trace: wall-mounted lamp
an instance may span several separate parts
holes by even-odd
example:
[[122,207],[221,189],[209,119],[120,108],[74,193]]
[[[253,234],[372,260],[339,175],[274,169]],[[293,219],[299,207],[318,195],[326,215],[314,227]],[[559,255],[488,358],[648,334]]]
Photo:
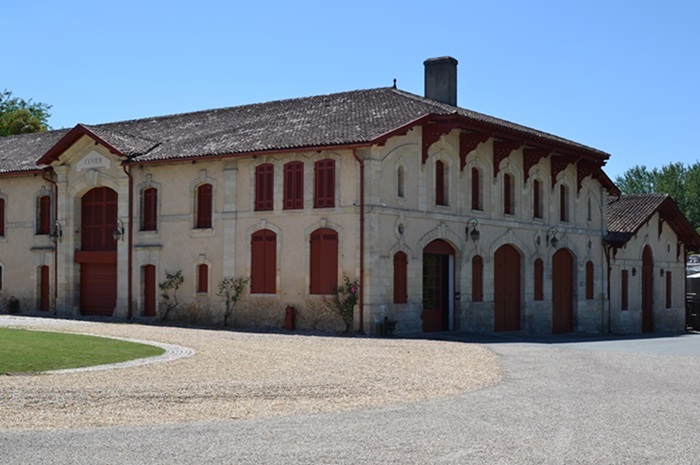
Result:
[[60,223],[56,220],[54,223],[53,227],[49,235],[54,244],[61,241],[62,235],[62,227]]
[[636,269],[634,266],[632,269],[632,276],[636,276]]
[[477,228],[478,224],[478,220],[474,218],[470,218],[467,222],[465,233],[467,237],[471,239],[473,242],[477,242],[480,238],[480,232]]
[[550,227],[546,235],[546,241],[547,245],[551,245],[553,247],[551,248],[556,248],[559,242],[559,239],[555,236],[558,232],[556,228],[557,227]]
[[665,272],[664,273],[664,269],[661,269],[660,272],[660,276],[663,277]]
[[113,237],[115,241],[123,240],[124,236],[124,225],[121,219],[117,219],[117,225],[113,233]]

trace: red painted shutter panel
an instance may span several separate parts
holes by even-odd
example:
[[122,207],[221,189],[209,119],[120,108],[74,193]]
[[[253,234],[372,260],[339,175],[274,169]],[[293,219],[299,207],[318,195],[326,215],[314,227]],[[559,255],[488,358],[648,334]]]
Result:
[[335,161],[331,159],[326,159],[315,162],[315,208],[333,207],[335,203],[334,194],[335,196]]
[[337,286],[338,260],[338,237],[335,231],[328,229],[320,229],[313,232],[311,236],[311,247],[310,294],[332,294]]
[[543,272],[544,274],[543,265],[543,261],[540,259],[536,259],[534,265],[534,300],[540,301],[543,300]]
[[586,299],[591,300],[594,298],[594,267],[592,262],[588,261],[586,264]]
[[538,180],[534,180],[533,185],[533,216],[536,218],[542,218],[542,213],[540,209],[541,184]]
[[479,193],[480,195],[479,176],[479,172],[477,168],[472,168],[472,174],[471,179],[472,183],[471,198],[472,210],[480,210]]
[[394,303],[400,304],[407,303],[407,255],[403,252],[397,252],[394,257]]
[[504,196],[504,214],[513,214],[512,207],[512,193],[511,176],[508,174],[504,174],[503,178]]
[[253,234],[251,240],[251,293],[256,294],[262,293],[269,294],[276,294],[276,235],[273,231],[267,230],[260,230]]
[[567,218],[566,205],[567,201],[566,196],[566,188],[563,184],[560,187],[560,220],[562,221],[566,221],[569,219]]
[[435,181],[436,193],[435,191],[437,205],[445,205],[445,195],[444,172],[444,164],[442,161],[438,160],[435,165],[435,171],[436,169],[435,177]]
[[264,164],[257,167],[255,171],[256,183],[256,188],[255,211],[268,211],[273,209],[274,176],[274,168],[272,164]]
[[147,231],[157,230],[157,189],[153,188],[148,188],[143,191],[142,206],[143,204],[143,219],[142,230]]
[[198,285],[197,292],[204,293],[208,293],[208,266],[205,264],[200,264],[198,267]]
[[4,199],[0,199],[0,236],[5,236],[5,201]]
[[39,200],[39,217],[38,234],[50,234],[51,212],[51,200],[49,196],[42,196]]
[[472,260],[472,301],[479,302],[483,301],[483,260],[481,256],[475,256]]
[[212,228],[212,188],[211,184],[203,184],[197,188],[197,217],[196,228],[201,229]]
[[621,275],[621,310],[628,310],[628,270],[622,270]]
[[670,271],[666,271],[666,308],[672,308],[672,272]]
[[146,265],[144,268],[144,316],[151,317],[156,317],[156,267],[153,265]]

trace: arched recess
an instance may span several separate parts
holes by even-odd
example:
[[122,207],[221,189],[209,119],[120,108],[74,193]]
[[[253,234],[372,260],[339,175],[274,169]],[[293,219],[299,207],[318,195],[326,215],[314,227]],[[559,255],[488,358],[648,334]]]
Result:
[[108,187],[95,187],[84,194],[81,199],[81,236],[80,249],[75,252],[75,262],[80,264],[80,306],[82,315],[90,315],[111,316],[116,305],[117,295],[117,242],[113,236],[117,226],[117,216],[118,196],[116,192]]
[[496,250],[494,257],[494,331],[516,331],[521,329],[521,257],[516,248],[509,244],[505,244]]
[[642,296],[642,332],[652,332],[654,329],[653,314],[653,300],[654,292],[653,273],[654,263],[652,251],[650,246],[646,245],[643,250],[642,255],[642,284],[641,288]]
[[423,251],[423,311],[421,317],[423,321],[423,332],[445,331],[454,329],[454,291],[455,281],[454,276],[455,252],[453,247],[444,240],[436,239],[426,245]]
[[567,333],[573,331],[573,311],[574,289],[574,257],[570,250],[561,247],[553,256],[552,263],[552,333]]

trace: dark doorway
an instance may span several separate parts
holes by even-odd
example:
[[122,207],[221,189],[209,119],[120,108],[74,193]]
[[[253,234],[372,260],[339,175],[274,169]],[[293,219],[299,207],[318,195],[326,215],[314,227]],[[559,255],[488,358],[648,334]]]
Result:
[[552,333],[567,333],[573,331],[573,306],[574,274],[573,270],[574,262],[573,255],[566,249],[560,249],[554,254],[552,264]]
[[423,260],[423,311],[421,317],[423,321],[423,332],[429,332],[450,330],[451,310],[453,311],[454,277],[454,250],[446,241],[436,240],[424,247]]
[[520,319],[521,293],[521,261],[519,252],[511,245],[503,245],[496,251],[494,259],[495,266],[494,271],[494,331],[515,331],[521,329]]

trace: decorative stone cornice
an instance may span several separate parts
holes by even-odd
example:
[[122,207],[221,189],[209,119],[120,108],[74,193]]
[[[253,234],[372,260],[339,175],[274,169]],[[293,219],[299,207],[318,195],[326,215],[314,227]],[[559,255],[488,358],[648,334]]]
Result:
[[499,166],[501,161],[509,157],[511,152],[519,148],[523,145],[522,142],[505,140],[494,140],[493,147],[493,173],[495,178],[500,170]]
[[475,150],[479,144],[487,141],[490,137],[489,133],[473,132],[460,132],[460,170],[463,170],[466,165],[466,159],[469,153]]

